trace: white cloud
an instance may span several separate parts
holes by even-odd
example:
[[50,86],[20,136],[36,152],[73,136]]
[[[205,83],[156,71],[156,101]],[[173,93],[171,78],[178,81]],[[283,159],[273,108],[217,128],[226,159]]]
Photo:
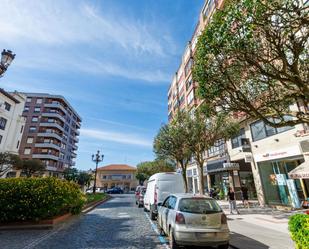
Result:
[[160,42],[151,32],[152,28],[149,25],[127,17],[127,15],[121,15],[110,9],[107,11],[96,8],[87,2],[77,1],[55,1],[47,0],[43,1],[37,0],[1,0],[0,17],[0,32],[1,34],[0,41],[16,44],[31,42],[47,45],[64,45],[69,46],[76,43],[93,44],[117,44],[124,49],[160,55],[164,55],[163,48],[161,41],[166,40],[163,35]]
[[146,139],[136,134],[124,133],[117,132],[111,131],[106,131],[94,129],[90,129],[82,128],[81,131],[81,135],[84,137],[93,138],[98,140],[114,142],[123,144],[134,145],[145,147],[152,147],[152,141]]

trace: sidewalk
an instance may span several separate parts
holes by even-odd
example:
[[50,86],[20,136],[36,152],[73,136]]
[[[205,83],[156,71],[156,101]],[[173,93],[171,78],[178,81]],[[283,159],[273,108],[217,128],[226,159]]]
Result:
[[296,212],[285,212],[267,207],[260,207],[257,202],[250,202],[250,208],[244,208],[241,201],[237,201],[237,207],[240,213],[239,215],[235,214],[230,214],[228,201],[219,200],[218,202],[222,209],[227,214],[229,227],[231,231],[231,245],[237,248],[242,249],[293,249],[294,245],[288,230],[288,217]]

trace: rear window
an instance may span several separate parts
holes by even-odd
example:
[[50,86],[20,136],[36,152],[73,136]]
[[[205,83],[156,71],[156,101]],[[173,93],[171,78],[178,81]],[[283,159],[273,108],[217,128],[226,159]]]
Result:
[[183,198],[185,199],[181,199],[179,203],[179,211],[183,212],[201,214],[208,214],[222,212],[221,208],[220,207],[217,203],[216,201],[202,198]]

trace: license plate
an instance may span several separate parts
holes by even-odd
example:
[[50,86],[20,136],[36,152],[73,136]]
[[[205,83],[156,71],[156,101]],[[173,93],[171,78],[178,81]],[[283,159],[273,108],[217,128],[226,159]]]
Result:
[[211,238],[216,237],[216,233],[211,232],[209,233],[196,233],[196,237],[201,239],[204,238]]

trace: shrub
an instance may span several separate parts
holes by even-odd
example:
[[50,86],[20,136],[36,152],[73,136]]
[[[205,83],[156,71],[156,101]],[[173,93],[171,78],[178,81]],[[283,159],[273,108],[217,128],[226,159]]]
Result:
[[49,218],[70,212],[74,214],[80,213],[85,201],[84,195],[80,190],[78,185],[74,183],[59,179],[50,177],[45,178],[20,178],[0,179],[0,222],[20,221],[29,220],[37,220]]
[[309,215],[305,214],[297,214],[292,216],[291,216],[289,220],[289,230],[291,234],[292,239],[295,241],[296,247],[298,249],[308,249],[309,247]]

